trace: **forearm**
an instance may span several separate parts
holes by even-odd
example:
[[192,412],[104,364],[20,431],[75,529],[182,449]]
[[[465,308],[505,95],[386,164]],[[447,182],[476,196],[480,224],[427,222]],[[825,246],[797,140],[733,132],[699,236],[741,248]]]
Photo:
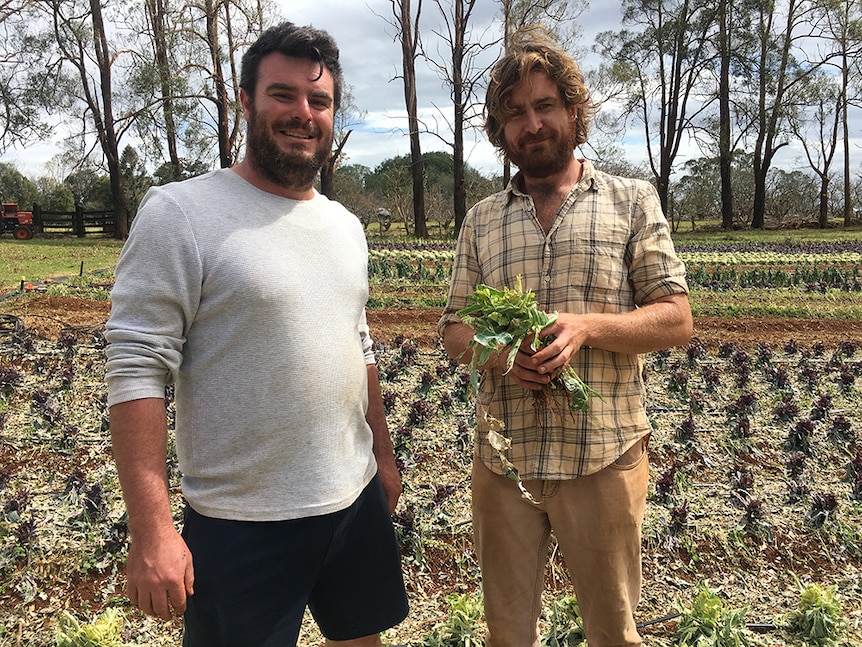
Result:
[[386,418],[376,365],[371,364],[367,366],[368,380],[368,408],[366,414],[366,420],[371,428],[373,436],[373,449],[375,456],[378,460],[393,456],[393,448]]
[[366,414],[366,421],[371,429],[373,440],[372,450],[378,467],[378,473],[389,503],[390,512],[394,512],[402,491],[401,479],[395,460],[394,451],[389,431],[385,413],[376,365],[370,363],[367,367],[368,397],[368,406]]
[[113,453],[128,514],[130,529],[133,535],[151,534],[174,529],[173,518],[170,505],[166,469],[167,423],[163,399],[147,398],[116,404],[109,409]]
[[688,342],[692,333],[692,317],[687,294],[677,294],[661,298],[631,312],[618,314],[587,314],[582,328],[585,332],[581,345],[593,347],[620,353],[639,354],[682,345]]

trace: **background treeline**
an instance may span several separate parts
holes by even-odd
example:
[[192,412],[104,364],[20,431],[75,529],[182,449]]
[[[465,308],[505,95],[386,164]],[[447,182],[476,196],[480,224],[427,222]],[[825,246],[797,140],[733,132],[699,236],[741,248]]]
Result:
[[[602,106],[587,155],[608,170],[643,176],[655,183],[667,214],[675,222],[718,219],[724,229],[814,222],[824,228],[834,219],[847,226],[857,219],[860,202],[859,133],[852,120],[862,106],[862,4],[856,0],[623,0],[621,29],[598,34],[590,54],[600,62],[588,72],[588,82]],[[0,151],[48,138],[61,131],[67,134],[50,178],[31,178],[40,205],[71,200],[114,208],[118,237],[125,236],[130,217],[148,185],[184,178],[237,162],[243,147],[243,122],[238,99],[239,60],[247,45],[267,26],[282,19],[280,7],[269,0],[11,0],[0,7],[0,22],[7,36],[0,45]],[[582,0],[496,0],[499,10],[490,25],[473,23],[474,0],[437,0],[422,13],[416,0],[390,0],[391,16],[377,15],[394,29],[403,54],[398,76],[403,82],[411,154],[382,162],[376,169],[348,166],[351,131],[363,122],[362,107],[354,105],[349,87],[338,123],[332,159],[321,175],[321,191],[345,202],[360,215],[383,207],[414,236],[427,236],[427,222],[450,221],[458,228],[468,205],[509,178],[509,168],[501,168],[500,177],[483,178],[464,162],[464,132],[481,125],[481,101],[488,69],[516,27],[538,21],[554,26],[555,36],[581,59],[587,56],[578,26],[585,6]],[[435,134],[448,152],[430,157],[420,149],[420,134],[428,132],[417,114],[417,98],[434,90],[417,86],[417,64],[435,69],[451,99],[446,121],[452,132]],[[644,141],[643,168],[631,168],[617,144],[624,135]],[[776,155],[792,144],[808,166],[803,172],[776,168]],[[31,199],[10,181],[0,186],[2,197],[28,207]],[[443,41],[431,51],[422,44],[433,33]],[[435,32],[442,20],[449,29]]]
[[[336,197],[360,218],[371,236],[385,233],[414,235],[409,154],[386,160],[373,169],[357,164],[346,164],[335,170],[333,186]],[[47,212],[72,212],[77,204],[87,211],[109,211],[113,206],[108,175],[93,168],[80,169],[59,182],[48,176],[32,179],[22,175],[12,164],[0,163],[0,195],[17,200],[22,210],[37,205]],[[716,160],[700,159],[685,165],[685,173],[672,183],[672,225],[675,231],[683,224],[686,230],[717,228],[720,224],[720,179]],[[767,228],[796,228],[817,226],[818,184],[815,177],[807,173],[774,168],[769,174],[765,222]],[[454,159],[449,152],[423,153],[428,236],[449,237],[454,235],[454,215],[452,207]],[[148,187],[171,180],[148,174],[131,147],[123,151],[121,168],[126,180],[127,203],[133,213]],[[743,158],[733,175],[739,211],[735,215],[734,228],[749,227],[754,190],[753,172],[748,158]],[[471,204],[497,190],[501,183],[500,176],[488,177],[467,165],[466,174],[467,202]],[[837,183],[831,188],[829,218],[833,226],[843,225],[841,185]],[[619,161],[605,164],[605,169],[651,180],[648,169]],[[862,204],[862,181],[858,180],[852,188],[856,204]],[[862,216],[857,209],[855,222]]]

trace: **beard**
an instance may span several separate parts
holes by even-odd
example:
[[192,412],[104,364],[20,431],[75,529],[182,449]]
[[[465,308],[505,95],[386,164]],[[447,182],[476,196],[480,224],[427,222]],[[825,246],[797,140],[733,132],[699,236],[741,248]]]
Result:
[[[532,178],[547,178],[564,170],[572,162],[576,139],[574,124],[570,123],[563,132],[555,133],[553,139],[545,139],[546,133],[540,130],[538,135],[523,135],[515,145],[510,144],[504,137],[503,146],[504,153],[513,164],[517,166],[524,176]],[[523,149],[534,141],[544,140],[545,149],[526,153]]]
[[[305,153],[295,153],[281,149],[273,138],[266,122],[258,117],[256,111],[252,111],[249,117],[248,128],[247,156],[260,174],[270,181],[281,186],[305,189],[311,187],[318,173],[329,156],[333,140],[332,136],[318,140],[318,147],[309,158]],[[320,131],[313,125],[308,133],[316,136]],[[301,129],[301,123],[288,125],[297,130]]]

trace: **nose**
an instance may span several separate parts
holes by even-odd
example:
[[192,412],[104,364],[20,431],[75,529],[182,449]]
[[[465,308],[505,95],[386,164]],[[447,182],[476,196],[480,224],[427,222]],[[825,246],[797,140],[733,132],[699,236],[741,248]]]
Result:
[[538,132],[542,126],[541,120],[537,112],[532,109],[527,109],[524,114],[524,124],[527,131],[533,133]]
[[296,101],[293,102],[291,109],[291,116],[296,120],[306,123],[311,122],[313,118],[313,114],[308,97],[298,97]]

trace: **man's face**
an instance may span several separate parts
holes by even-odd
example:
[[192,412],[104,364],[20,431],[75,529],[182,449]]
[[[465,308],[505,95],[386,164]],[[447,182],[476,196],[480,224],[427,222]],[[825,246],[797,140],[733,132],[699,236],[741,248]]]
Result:
[[279,185],[302,188],[310,187],[319,171],[331,152],[334,134],[334,86],[331,73],[314,61],[273,53],[263,58],[260,63],[254,101],[242,92],[243,109],[248,125],[247,156],[256,170],[268,180]]
[[578,110],[574,107],[566,107],[555,84],[543,72],[533,72],[526,83],[519,84],[513,91],[510,100],[517,113],[506,122],[503,128],[503,148],[509,159],[528,177],[543,178],[558,173],[572,163],[576,137],[575,118]]

